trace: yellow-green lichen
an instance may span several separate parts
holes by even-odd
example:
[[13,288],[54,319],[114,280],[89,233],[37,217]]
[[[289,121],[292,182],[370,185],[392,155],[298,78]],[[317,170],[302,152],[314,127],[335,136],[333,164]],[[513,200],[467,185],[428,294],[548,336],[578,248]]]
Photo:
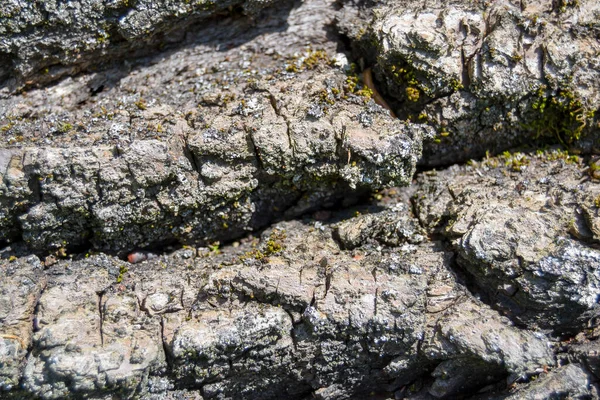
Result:
[[567,11],[567,7],[577,7],[579,4],[579,0],[558,0],[554,3],[556,8],[560,13],[563,13]]
[[302,64],[306,69],[310,70],[314,69],[322,62],[326,63],[329,62],[329,58],[324,50],[316,50],[314,51],[310,51],[308,55],[304,59]]
[[119,275],[117,276],[116,283],[121,283],[123,279],[124,275],[124,274],[128,272],[128,269],[123,265],[122,264],[119,268]]
[[600,160],[595,160],[597,161],[591,161],[589,165],[588,172],[591,178],[596,179],[600,179]]
[[538,149],[536,152],[536,156],[543,159],[547,161],[551,161],[562,160],[569,164],[575,164],[580,163],[581,159],[578,155],[571,154],[566,150],[557,149],[547,150]]
[[315,50],[309,49],[307,53],[303,57],[297,56],[292,57],[289,61],[289,64],[285,67],[286,71],[292,73],[296,73],[300,72],[304,70],[312,70],[316,68],[320,64],[328,64],[331,62],[330,59],[325,51],[321,49]]
[[0,132],[4,132],[2,133],[9,131],[14,125],[14,123],[13,122],[9,122],[9,123],[0,127]]
[[420,90],[414,87],[409,86],[405,88],[406,96],[409,101],[416,102],[418,101],[420,96]]
[[210,244],[208,245],[209,251],[210,249],[210,254],[215,255],[217,255],[221,253],[220,247],[220,243],[221,242],[217,241]]
[[240,258],[242,261],[248,259],[253,259],[261,261],[272,255],[279,253],[285,249],[283,241],[285,240],[286,236],[285,231],[275,229],[270,235],[268,240],[264,244],[261,248],[251,250],[247,252],[242,256]]
[[519,172],[526,168],[526,166],[530,164],[530,160],[525,154],[517,152],[512,154],[506,150],[499,158],[504,161],[504,165],[509,168],[516,172]]
[[73,129],[73,125],[67,122],[63,122],[59,125],[58,130],[59,132],[64,134],[72,130]]
[[318,95],[320,103],[332,105],[335,104],[335,99],[332,92],[331,92],[326,89],[322,89],[319,93]]
[[[530,163],[530,157],[523,153],[519,152],[511,153],[506,151],[499,155],[495,156],[490,155],[489,151],[486,151],[486,155],[484,159],[480,164],[489,168],[497,168],[501,165],[512,170],[512,171],[519,172],[523,171]],[[478,164],[475,160],[471,160],[470,165],[476,165]]]
[[142,111],[147,109],[147,105],[145,100],[142,98],[141,98],[136,102],[134,103],[137,108]]
[[361,78],[356,71],[357,69],[356,64],[352,63],[348,71],[347,72],[347,76],[343,86],[343,90],[346,95],[351,94],[362,97],[367,101],[373,97],[374,93],[370,88],[366,86]]

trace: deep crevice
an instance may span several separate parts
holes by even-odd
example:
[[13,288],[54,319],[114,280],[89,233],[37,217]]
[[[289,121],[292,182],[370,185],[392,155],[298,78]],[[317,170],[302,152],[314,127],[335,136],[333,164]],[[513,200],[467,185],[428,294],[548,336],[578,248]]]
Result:
[[167,365],[167,374],[172,374],[173,370],[174,363],[173,356],[170,351],[168,344],[165,337],[165,327],[164,318],[160,315],[160,338],[162,347],[165,357],[165,361]]
[[257,164],[258,171],[258,175],[260,172],[265,170],[259,150],[255,142],[255,140],[252,132],[248,131],[247,132],[247,139],[249,147],[252,151]]
[[102,304],[103,296],[107,293],[104,291],[100,291],[96,292],[98,299],[99,324],[99,332],[101,347],[105,346],[104,345],[103,323],[104,315],[103,306],[103,302]]
[[201,168],[199,163],[194,153],[191,149],[188,143],[188,137],[187,134],[184,138],[183,154],[188,160],[193,170],[196,174],[200,175]]

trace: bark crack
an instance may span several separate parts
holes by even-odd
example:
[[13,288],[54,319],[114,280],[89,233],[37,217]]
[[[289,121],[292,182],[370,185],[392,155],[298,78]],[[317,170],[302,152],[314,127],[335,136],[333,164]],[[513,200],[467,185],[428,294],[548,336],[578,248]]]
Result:
[[104,345],[103,321],[104,317],[103,305],[102,301],[105,294],[105,291],[98,291],[100,292],[96,292],[96,293],[98,297],[98,301],[99,323],[99,332],[101,347],[105,346]]

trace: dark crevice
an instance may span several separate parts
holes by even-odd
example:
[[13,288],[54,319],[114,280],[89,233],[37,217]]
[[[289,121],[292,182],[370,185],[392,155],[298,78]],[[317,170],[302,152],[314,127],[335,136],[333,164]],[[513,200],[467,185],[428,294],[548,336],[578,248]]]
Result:
[[37,297],[35,303],[35,305],[33,309],[32,318],[32,332],[36,332],[40,330],[39,323],[39,319],[38,319],[40,304],[41,306],[40,300],[48,285],[46,276],[44,277],[42,286],[40,292]]
[[277,116],[282,117],[282,116],[279,109],[276,98],[275,97],[273,94],[269,93],[269,98],[270,104],[274,111]]
[[229,369],[228,374],[229,377],[234,376],[234,367],[232,358],[228,357],[227,360],[228,365]]
[[103,84],[99,85],[100,86],[90,88],[90,95],[93,97],[100,93],[104,90],[105,86]]
[[313,288],[312,297],[310,302],[309,307],[315,307],[316,309],[316,296],[315,292],[316,292],[315,288]]
[[426,223],[421,218],[421,214],[418,209],[418,204],[417,199],[413,196],[411,196],[409,200],[410,206],[410,213],[411,211],[413,217],[418,223],[421,228],[427,232],[428,231],[428,227]]
[[469,73],[469,64],[471,60],[469,60],[471,59],[466,57],[464,48],[461,48],[461,58],[462,70],[462,74],[461,78],[463,87],[467,89],[471,86],[471,81]]
[[[338,156],[340,164],[341,163],[343,163],[343,157],[345,154],[344,145],[346,138],[346,125],[342,125],[341,130],[339,137],[335,134],[336,146],[336,153]],[[348,158],[347,163],[351,162],[350,161],[350,155],[348,151]]]
[[99,332],[101,347],[105,346],[104,345],[103,323],[104,316],[103,305],[102,301],[105,294],[105,291],[98,291],[100,292],[96,292],[96,293],[98,297],[98,301],[99,323]]
[[258,172],[260,175],[260,171],[264,171],[265,168],[264,168],[259,150],[255,142],[254,138],[253,133],[248,131],[247,134],[247,139],[249,147],[252,151],[257,164]]
[[289,317],[291,322],[290,337],[291,338],[293,343],[294,349],[296,352],[298,349],[298,342],[295,331],[295,327],[298,325],[302,324],[302,321],[295,322],[292,314],[291,311],[284,307],[283,306],[283,310],[287,313]]
[[32,196],[34,200],[34,202],[38,203],[38,204],[43,202],[44,200],[43,194],[41,188],[41,183],[42,177],[38,176],[40,175],[33,174],[29,177],[28,182],[28,186],[32,194]]
[[325,292],[323,298],[326,298],[329,291],[331,287],[331,283],[333,276],[333,272],[327,270],[327,267],[324,268],[326,268],[325,275]]
[[294,141],[292,137],[291,125],[290,121],[286,119],[286,134],[288,139],[288,143],[291,151],[292,153],[292,159],[296,159],[296,147]]
[[184,155],[188,160],[189,161],[192,168],[195,172],[195,173],[200,174],[201,167],[194,153],[191,149],[188,143],[188,135],[184,136],[184,146],[183,151]]
[[374,310],[374,316],[377,316],[378,308],[378,304],[379,288],[377,288],[375,289],[374,298],[374,306],[373,304]]
[[171,374],[173,370],[174,361],[167,342],[165,336],[165,324],[164,319],[161,315],[160,320],[160,338],[162,346],[163,351],[165,356],[165,361],[167,365],[167,374]]

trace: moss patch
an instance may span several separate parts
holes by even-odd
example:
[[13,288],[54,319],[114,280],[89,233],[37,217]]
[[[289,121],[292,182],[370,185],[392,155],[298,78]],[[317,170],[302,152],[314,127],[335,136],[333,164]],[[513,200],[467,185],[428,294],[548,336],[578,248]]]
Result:
[[285,231],[276,229],[270,235],[268,240],[259,248],[251,250],[247,252],[242,256],[240,258],[242,261],[248,259],[253,259],[261,261],[275,254],[282,252],[285,248],[283,241],[285,240],[286,236]]
[[526,130],[530,131],[535,139],[546,138],[555,139],[564,145],[568,145],[580,139],[587,124],[594,116],[594,110],[587,110],[583,101],[572,92],[567,90],[559,90],[554,93],[548,93],[546,87],[542,86],[535,94],[531,107],[534,114],[532,121],[522,126]]

